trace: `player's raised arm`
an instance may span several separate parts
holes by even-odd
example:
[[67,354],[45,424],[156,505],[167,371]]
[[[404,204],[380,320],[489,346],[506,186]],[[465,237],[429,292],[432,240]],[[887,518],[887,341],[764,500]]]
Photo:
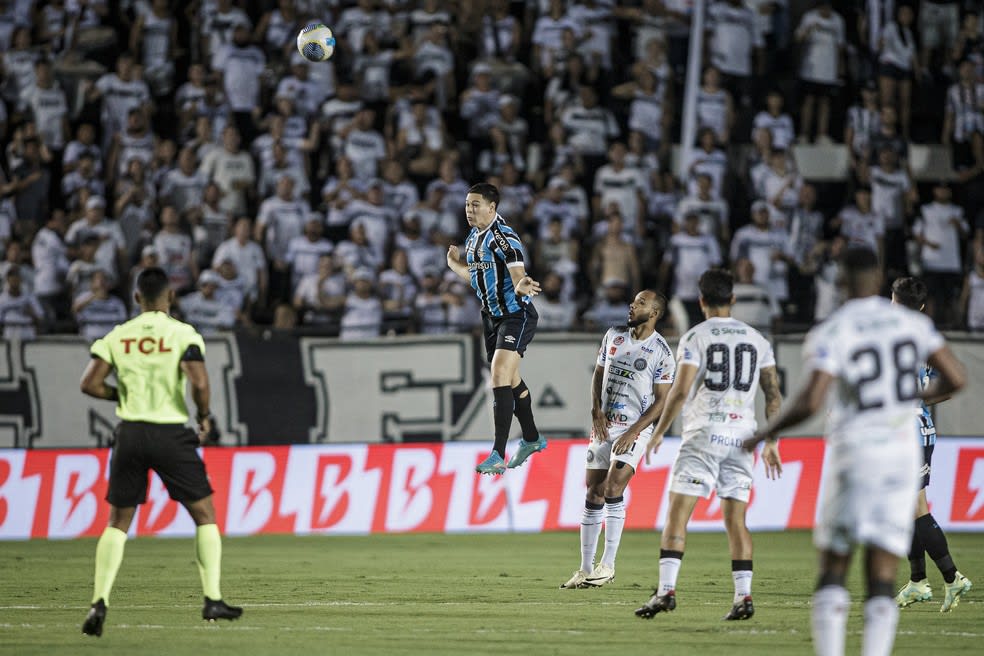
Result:
[[450,269],[465,281],[470,282],[470,277],[467,265],[461,260],[458,247],[455,245],[451,245],[448,250],[447,257],[447,263]]
[[816,413],[824,403],[829,389],[835,378],[832,374],[820,369],[813,369],[808,379],[793,398],[778,416],[772,419],[766,427],[744,442],[744,449],[751,451],[761,442],[765,440],[775,440],[780,433],[804,421]]
[[948,346],[946,344],[929,356],[927,364],[938,372],[939,376],[930,383],[920,396],[928,406],[946,400],[966,385],[966,372],[964,367],[957,359]]

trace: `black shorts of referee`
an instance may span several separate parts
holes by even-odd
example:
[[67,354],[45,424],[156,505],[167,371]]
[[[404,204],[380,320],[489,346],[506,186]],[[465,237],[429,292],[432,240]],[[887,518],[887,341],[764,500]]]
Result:
[[204,464],[198,453],[199,439],[196,432],[184,425],[123,421],[116,428],[110,466],[110,476],[106,500],[115,507],[133,507],[143,503],[146,499],[149,469],[155,471],[163,482],[171,499],[183,504],[191,503],[211,495],[213,491],[208,480]]

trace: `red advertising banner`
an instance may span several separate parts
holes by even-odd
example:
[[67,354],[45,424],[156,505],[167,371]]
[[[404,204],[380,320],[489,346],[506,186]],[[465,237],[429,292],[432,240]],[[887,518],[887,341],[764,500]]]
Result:
[[[360,534],[402,532],[489,532],[567,530],[578,528],[583,506],[585,441],[555,440],[525,466],[499,477],[477,476],[473,468],[487,453],[487,443],[304,445],[261,448],[212,448],[202,451],[214,489],[220,527],[229,536],[268,533],[321,534]],[[67,538],[99,535],[108,520],[106,493],[110,450],[0,450],[0,539]],[[756,462],[754,486],[747,521],[753,530],[807,529],[813,527],[820,490],[824,448],[820,439],[785,439],[781,444],[785,475],[778,481],[767,480],[761,462]],[[936,519],[948,530],[984,531],[984,438],[941,439],[935,451],[929,497]],[[679,442],[668,438],[649,466],[642,463],[627,492],[627,528],[652,530],[661,528],[666,514],[669,473]],[[151,475],[146,502],[139,509],[131,531],[134,535],[187,536],[195,532],[190,518],[168,495],[157,475]],[[722,530],[720,505],[714,496],[698,503],[690,527],[695,530]]]

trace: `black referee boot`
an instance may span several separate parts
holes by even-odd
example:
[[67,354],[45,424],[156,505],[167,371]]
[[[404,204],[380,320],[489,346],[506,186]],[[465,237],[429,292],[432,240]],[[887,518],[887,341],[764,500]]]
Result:
[[102,636],[103,626],[107,610],[103,599],[99,599],[98,601],[92,604],[84,622],[82,626],[82,634],[98,637]]
[[243,611],[241,607],[228,606],[223,600],[215,600],[205,597],[202,613],[203,620],[213,622],[219,619],[233,620],[237,619],[241,616]]

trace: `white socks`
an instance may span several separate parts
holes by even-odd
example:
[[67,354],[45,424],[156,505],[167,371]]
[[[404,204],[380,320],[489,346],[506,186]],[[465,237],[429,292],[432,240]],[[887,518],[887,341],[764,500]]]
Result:
[[672,552],[681,556],[664,556],[665,551],[661,549],[661,557],[659,563],[659,573],[660,571],[658,594],[662,596],[675,589],[678,576],[682,561],[682,553],[678,552]]
[[624,526],[626,514],[623,496],[613,498],[606,498],[605,511],[605,535],[606,541],[601,563],[614,568],[616,556]]
[[868,599],[864,605],[864,620],[862,656],[889,656],[892,651],[899,615],[899,608],[892,597],[884,596],[875,596]]
[[745,597],[751,595],[751,587],[753,575],[752,570],[740,570],[736,571],[732,571],[732,575],[734,583],[734,604],[744,600]]
[[843,656],[847,618],[850,605],[850,598],[847,590],[839,586],[824,586],[814,593],[811,613],[812,619],[812,635],[815,654],[819,656]]
[[604,505],[586,502],[580,529],[581,545],[581,561],[580,570],[590,573],[594,566],[594,559],[600,534],[602,529],[603,511]]

